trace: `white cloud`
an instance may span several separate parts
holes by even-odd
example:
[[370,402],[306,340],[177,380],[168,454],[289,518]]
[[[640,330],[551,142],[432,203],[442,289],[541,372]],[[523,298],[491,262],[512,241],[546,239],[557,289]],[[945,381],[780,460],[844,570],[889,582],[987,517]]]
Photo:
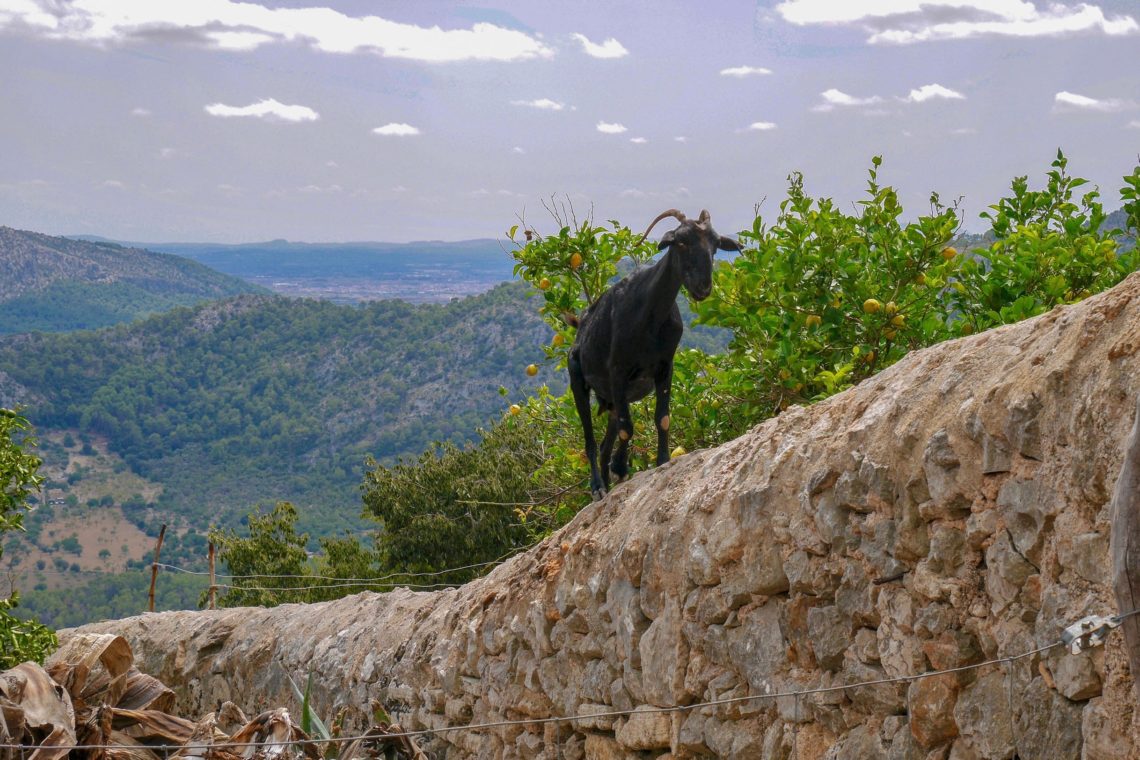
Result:
[[139,117],[148,117],[152,115],[151,111],[145,108],[141,107],[136,107],[130,112],[132,116]]
[[618,197],[625,198],[644,198],[648,196],[644,191],[635,188],[632,188],[621,191]]
[[646,138],[638,136],[640,137],[635,137],[630,139],[630,142],[636,144],[645,144],[648,142]]
[[937,83],[933,83],[911,90],[906,98],[899,98],[905,102],[918,103],[937,98],[942,99],[965,99],[964,95],[958,92],[945,87]]
[[127,187],[126,183],[116,179],[106,179],[98,187],[112,189],[124,189]]
[[596,58],[609,59],[624,57],[630,53],[619,41],[612,37],[599,44],[591,41],[584,35],[577,33],[570,35],[582,44],[584,51],[589,55]]
[[770,131],[776,129],[777,125],[773,122],[759,121],[751,123],[747,128],[747,131]]
[[231,106],[220,103],[216,103],[205,106],[205,110],[211,115],[224,118],[237,117],[251,117],[275,119],[283,121],[294,122],[316,121],[320,115],[312,109],[305,106],[283,104],[269,97],[248,106]]
[[53,12],[43,12],[36,4],[25,0],[0,12],[0,28],[17,24],[46,38],[112,45],[155,35],[228,50],[245,51],[272,44],[303,44],[328,53],[362,53],[429,62],[448,62],[473,60],[512,61],[553,57],[553,50],[528,33],[481,22],[466,29],[446,29],[398,22],[375,16],[350,16],[328,7],[282,8],[235,0],[135,0],[80,0],[70,3],[53,3]]
[[1065,110],[1075,109],[1108,112],[1120,111],[1133,107],[1134,104],[1124,100],[1115,98],[1105,99],[1097,99],[1066,91],[1062,91],[1055,94],[1054,105],[1056,109]]
[[397,123],[393,122],[373,129],[374,134],[385,136],[413,136],[421,134],[420,130],[416,127],[405,123]]
[[835,88],[831,88],[821,93],[824,102],[813,107],[813,111],[822,112],[830,111],[837,107],[849,107],[873,105],[882,102],[882,98],[878,96],[873,96],[862,98],[854,97]]
[[331,168],[338,168],[339,164],[335,161],[333,160],[329,160],[325,162],[325,166]]
[[856,24],[868,32],[868,43],[908,44],[935,40],[962,39],[986,35],[1022,37],[1052,36],[1083,32],[1097,32],[1109,35],[1133,34],[1140,30],[1140,24],[1130,15],[1108,17],[1098,5],[1084,2],[1069,4],[1023,0],[866,0],[840,3],[833,0],[783,0],[774,9],[786,21],[796,25],[825,24],[837,25]]
[[687,136],[677,136],[673,138],[675,142],[684,143],[688,140]]
[[619,123],[610,123],[602,121],[599,121],[596,126],[597,131],[607,134],[620,134],[626,132],[627,128],[623,125]]
[[767,75],[773,73],[770,69],[745,65],[734,67],[722,69],[719,73],[723,76],[727,76],[739,78],[758,75]]
[[1133,120],[1128,123],[1127,128],[1140,129],[1140,120]]
[[565,104],[553,100],[548,98],[540,98],[533,100],[517,100],[511,101],[512,105],[529,107],[541,110],[561,111],[565,108]]
[[961,128],[958,128],[951,130],[951,134],[957,136],[964,136],[977,134],[978,130],[974,128],[970,127],[965,127]]
[[169,147],[164,147],[159,150],[159,157],[163,159],[167,159],[175,155],[178,152],[174,149]]
[[404,193],[409,191],[409,189],[402,185],[398,185],[391,188],[391,191],[397,193]]
[[520,146],[516,146],[512,148],[512,153],[521,155],[526,153],[525,149]]
[[325,186],[320,186],[313,184],[309,184],[298,189],[298,192],[308,194],[335,194],[340,193],[344,190],[340,185],[336,184]]

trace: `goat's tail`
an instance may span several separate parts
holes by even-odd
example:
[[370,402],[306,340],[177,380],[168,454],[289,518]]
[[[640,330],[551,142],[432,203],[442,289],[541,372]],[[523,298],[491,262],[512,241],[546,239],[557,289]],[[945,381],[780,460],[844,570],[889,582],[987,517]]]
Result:
[[570,311],[563,311],[561,315],[562,319],[568,326],[576,328],[579,327],[580,321],[577,315]]

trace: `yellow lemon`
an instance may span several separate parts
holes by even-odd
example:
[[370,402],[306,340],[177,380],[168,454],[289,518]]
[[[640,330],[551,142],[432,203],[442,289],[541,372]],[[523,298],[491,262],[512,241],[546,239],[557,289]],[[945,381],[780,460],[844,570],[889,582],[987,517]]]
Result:
[[877,299],[871,298],[864,301],[863,306],[864,313],[872,314],[877,313],[883,307]]
[[536,375],[538,371],[538,366],[535,364],[531,364],[526,367],[526,374],[532,377]]
[[823,322],[820,316],[815,314],[810,314],[805,318],[805,323],[806,327],[810,328],[818,326]]
[[572,269],[578,269],[581,265],[583,261],[582,257],[579,253],[575,253],[570,257],[569,264]]
[[941,251],[941,255],[943,259],[948,260],[952,259],[956,256],[958,252],[953,246],[948,246]]
[[552,283],[548,278],[544,277],[539,282],[537,286],[539,289],[544,291],[549,289]]
[[511,415],[518,415],[521,411],[521,407],[517,404],[513,404],[509,406],[509,411]]

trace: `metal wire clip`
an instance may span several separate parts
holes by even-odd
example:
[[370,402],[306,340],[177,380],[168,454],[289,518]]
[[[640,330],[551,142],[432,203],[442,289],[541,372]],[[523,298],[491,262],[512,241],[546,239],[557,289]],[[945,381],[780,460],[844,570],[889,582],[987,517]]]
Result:
[[1077,654],[1086,649],[1103,644],[1111,629],[1118,627],[1122,622],[1120,618],[1113,616],[1092,615],[1084,618],[1072,624],[1064,629],[1061,634],[1061,640],[1068,647],[1071,654]]

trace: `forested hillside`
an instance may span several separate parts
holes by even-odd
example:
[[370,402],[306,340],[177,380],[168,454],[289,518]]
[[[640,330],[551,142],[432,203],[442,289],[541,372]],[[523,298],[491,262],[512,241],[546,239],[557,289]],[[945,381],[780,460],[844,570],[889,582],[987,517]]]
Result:
[[0,227],[0,334],[36,331],[60,331],[97,328],[129,321],[176,307],[252,292],[265,292],[262,288],[180,257],[106,243],[83,241]]
[[138,323],[95,332],[19,335],[0,340],[0,405],[25,404],[27,416],[42,433],[66,428],[107,438],[109,450],[121,456],[134,471],[163,486],[158,511],[178,514],[203,532],[211,522],[236,523],[254,503],[288,499],[304,507],[303,527],[320,535],[357,524],[363,460],[369,454],[383,461],[420,453],[433,440],[465,440],[506,406],[498,387],[502,386],[515,398],[554,375],[526,376],[525,366],[540,356],[538,346],[550,339],[549,330],[526,303],[526,287],[518,283],[446,305],[414,306],[396,300],[356,307],[270,296],[250,296],[175,310]]

